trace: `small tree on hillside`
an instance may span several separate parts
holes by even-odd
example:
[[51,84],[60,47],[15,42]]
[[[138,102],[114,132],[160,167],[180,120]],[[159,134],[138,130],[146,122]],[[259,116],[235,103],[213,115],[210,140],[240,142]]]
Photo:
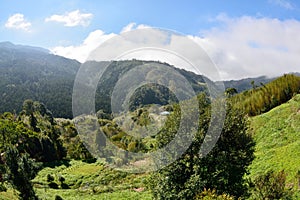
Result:
[[13,187],[19,191],[20,192],[19,197],[24,200],[36,200],[38,199],[35,194],[31,181],[35,176],[37,173],[37,167],[33,160],[29,158],[27,154],[21,155],[20,155],[18,151],[15,147],[11,146],[10,145],[5,153],[4,160],[6,167],[6,177],[8,181],[12,183]]

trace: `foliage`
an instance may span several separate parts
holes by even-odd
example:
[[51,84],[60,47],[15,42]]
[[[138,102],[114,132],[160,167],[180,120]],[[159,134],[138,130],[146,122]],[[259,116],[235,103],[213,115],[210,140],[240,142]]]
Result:
[[225,90],[225,94],[227,97],[231,97],[238,93],[236,89],[234,88],[228,88]]
[[[176,68],[166,63],[162,63],[155,61],[143,61],[133,59],[135,60],[115,61],[111,62],[106,70],[103,74],[101,79],[99,82],[97,89],[95,102],[96,106],[96,110],[102,110],[106,113],[111,113],[111,96],[115,86],[118,81],[130,70],[134,68],[142,65],[151,63],[164,65],[164,66],[175,70],[186,78],[194,90],[196,94],[200,92],[207,91],[207,88],[203,76],[192,73],[185,70]],[[165,105],[171,102],[176,102],[177,100],[175,96],[171,93],[167,87],[157,84],[146,84],[146,85],[139,87],[130,98],[129,105],[130,110],[132,111],[140,107],[151,104],[156,104]],[[155,80],[159,80],[164,78],[162,74],[150,74],[155,72],[155,67],[153,71],[148,72],[149,76],[155,76]],[[179,91],[184,94],[187,91]],[[170,83],[169,87],[172,88],[172,83]],[[90,65],[97,64],[91,62]]]
[[158,84],[152,84],[154,83],[151,84],[147,84],[137,89],[132,95],[129,102],[129,108],[132,112],[133,111],[140,107],[147,105],[154,104],[165,105],[170,104],[175,102],[179,103],[175,95],[167,88]]
[[175,162],[153,174],[149,182],[149,186],[155,199],[192,199],[198,193],[205,188],[217,188],[217,193],[226,193],[238,197],[245,195],[246,191],[245,181],[243,177],[247,172],[247,168],[254,158],[254,143],[252,138],[247,132],[248,125],[247,120],[242,112],[233,108],[228,102],[227,109],[227,114],[221,135],[216,145],[209,154],[202,158],[199,157],[199,151],[209,124],[210,118],[210,103],[205,98],[205,96],[199,97],[199,106],[201,115],[199,121],[201,129],[196,133],[195,138],[192,144],[183,156]]
[[286,102],[290,99],[296,94],[300,92],[300,77],[291,74],[287,74],[267,84],[260,87],[254,87],[253,89],[234,96],[232,100],[237,108],[243,109],[248,115],[253,116],[266,112],[279,105]]
[[18,151],[15,147],[11,146],[10,146],[5,153],[3,158],[5,163],[6,169],[6,179],[12,183],[13,187],[15,187],[20,193],[19,195],[21,199],[28,200],[32,200],[37,199],[31,181],[35,176],[37,171],[37,166],[32,159],[29,158],[27,154],[20,155]]
[[[21,111],[22,103],[27,99],[32,99],[44,103],[53,113],[54,117],[72,118],[72,95],[74,82],[77,72],[81,65],[79,62],[59,56],[51,54],[41,49],[21,46],[8,43],[0,43],[0,92],[2,95],[0,101],[0,112],[15,112],[17,113]],[[134,67],[145,64],[147,61],[130,60],[132,61],[116,61],[111,63],[108,70],[104,73],[102,78],[99,83],[96,95],[96,111],[101,109],[106,113],[111,113],[110,102],[110,97],[117,81],[127,72]],[[205,90],[204,85],[199,83],[204,83],[202,76],[182,70],[177,70],[187,78],[196,92]],[[157,98],[154,101],[161,102],[165,101],[165,96],[160,87]],[[164,63],[164,65],[171,67],[169,64]],[[147,103],[142,101],[139,103]]]
[[78,134],[77,130],[72,120],[66,119],[56,119],[57,124],[60,128],[61,132],[59,139],[60,138],[66,151],[66,158],[69,159],[85,160],[87,161],[93,159],[93,157],[90,153],[86,148]]
[[283,199],[287,200],[292,198],[293,193],[292,193],[291,189],[286,189],[286,175],[284,171],[279,171],[281,172],[276,173],[272,171],[269,171],[264,174],[257,177],[254,181],[254,190],[252,196],[253,199],[261,200],[276,199]]
[[220,194],[222,195],[217,194],[216,190],[207,189],[203,189],[205,190],[201,192],[202,193],[196,195],[195,200],[234,200],[234,197],[231,197],[230,195],[224,194]]

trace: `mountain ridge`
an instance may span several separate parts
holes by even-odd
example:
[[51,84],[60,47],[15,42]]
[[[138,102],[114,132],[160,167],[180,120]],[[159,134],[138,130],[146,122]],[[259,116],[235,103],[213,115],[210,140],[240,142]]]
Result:
[[[31,99],[44,103],[53,113],[54,117],[72,118],[72,96],[74,81],[77,73],[82,64],[75,60],[52,54],[50,51],[42,48],[23,45],[16,45],[10,42],[0,42],[0,94],[2,94],[0,101],[0,112],[16,112],[20,111],[24,100]],[[111,69],[106,72],[107,76],[104,80],[104,85],[97,85],[105,89],[101,91],[98,90],[96,102],[96,110],[102,109],[109,113],[110,107],[109,95],[120,76],[134,66],[139,65],[147,61],[129,60],[131,61],[113,61]],[[166,63],[160,63],[173,68],[183,75],[190,83],[196,93],[202,92],[206,90],[205,85],[208,80],[205,76],[196,74],[182,69],[176,68]],[[252,87],[251,80],[256,84],[261,83],[266,83],[273,80],[263,76],[262,77],[228,81],[223,81],[226,88],[233,87],[241,92]],[[168,102],[163,95],[163,91],[159,96],[163,98],[163,102]],[[148,92],[138,93],[146,97]]]

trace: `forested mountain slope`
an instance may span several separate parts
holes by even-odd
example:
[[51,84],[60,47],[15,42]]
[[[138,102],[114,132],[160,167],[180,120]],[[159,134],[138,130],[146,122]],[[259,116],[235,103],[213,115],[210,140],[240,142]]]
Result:
[[71,102],[73,82],[77,71],[80,66],[80,62],[51,54],[46,50],[39,48],[16,45],[6,42],[4,43],[0,43],[0,92],[1,96],[0,101],[0,112],[10,111],[11,112],[15,111],[18,112],[22,109],[22,103],[27,99],[33,99],[44,103],[53,113],[57,117],[71,117]]
[[[3,41],[0,45],[0,94],[2,95],[0,99],[0,113],[8,111],[17,113],[21,111],[23,100],[30,99],[44,103],[53,113],[54,117],[72,118],[72,95],[74,82],[76,74],[81,64],[77,61],[54,55],[42,48],[18,45]],[[110,112],[110,96],[116,83],[121,77],[125,73],[136,66],[148,63],[147,61],[130,60],[128,61],[113,61],[104,73],[103,77],[99,83],[96,98],[96,110],[102,109],[106,112]],[[146,92],[145,89],[137,91],[135,95],[138,95],[142,99],[150,93],[156,93],[155,98],[147,102],[139,101],[135,106],[136,108],[140,104],[147,104],[152,103],[169,104],[168,94],[165,94],[166,89],[156,85],[151,85]],[[196,93],[206,90],[205,82],[202,76],[180,69],[175,69],[189,81]],[[172,69],[173,67],[165,63],[159,63]],[[135,96],[131,101],[135,101]]]

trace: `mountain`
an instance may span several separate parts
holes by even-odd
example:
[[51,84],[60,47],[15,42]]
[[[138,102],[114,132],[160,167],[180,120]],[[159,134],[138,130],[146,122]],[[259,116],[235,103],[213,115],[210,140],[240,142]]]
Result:
[[276,78],[269,78],[265,76],[261,76],[259,77],[252,78],[248,78],[237,80],[235,80],[223,81],[224,85],[226,89],[229,88],[235,88],[239,93],[244,91],[252,89],[253,87],[252,82],[254,85],[255,86],[260,86],[263,84],[269,83],[270,82]]
[[71,99],[73,83],[76,73],[80,66],[80,62],[51,54],[47,50],[40,48],[17,45],[7,42],[0,43],[0,92],[1,96],[0,105],[0,112],[13,111],[19,112],[21,109],[23,101],[27,99],[31,99],[39,101],[47,105],[48,108],[53,111],[54,116],[59,117],[71,117]]
[[[49,51],[38,47],[34,47],[19,45],[15,45],[9,42],[2,42],[0,45],[0,93],[2,96],[0,99],[0,113],[8,111],[11,112],[18,112],[22,109],[22,104],[26,99],[30,99],[44,103],[53,113],[54,117],[72,118],[72,95],[75,76],[81,65],[79,62],[49,53]],[[152,63],[159,64],[171,69],[174,69],[186,78],[196,93],[207,90],[205,80],[208,81],[205,77],[180,69],[174,67],[165,63],[134,60],[127,61],[112,61],[104,73],[97,87],[96,100],[96,110],[102,109],[107,113],[111,113],[111,96],[114,88],[119,79],[130,70],[137,66]],[[142,88],[138,89],[130,101],[133,104],[132,109],[136,108],[143,104],[154,104],[156,103],[164,105],[176,100],[176,98],[170,98],[170,94],[165,92],[169,90],[158,85],[149,85]],[[146,101],[140,100],[154,93],[154,98]],[[101,63],[93,62],[84,64],[89,65],[91,64],[101,68]],[[163,79],[162,75],[158,74],[159,78]],[[180,92],[183,94],[187,91],[181,90]]]
[[[0,113],[7,112],[18,112],[22,109],[22,104],[26,99],[30,99],[44,103],[53,113],[54,117],[72,118],[72,96],[75,77],[81,65],[78,61],[51,54],[48,50],[42,48],[20,45],[15,45],[9,42],[2,42],[0,45]],[[180,74],[185,78],[196,93],[203,92],[207,92],[207,83],[214,83],[204,76],[193,73],[182,69],[176,68],[166,63],[136,60],[128,60],[126,61],[113,61],[105,71],[98,85],[95,98],[96,110],[102,110],[106,113],[111,113],[111,96],[118,81],[130,70],[141,65],[162,65],[167,69],[174,70]],[[170,87],[176,88],[181,96],[187,96],[187,91],[182,88],[175,87],[171,81],[164,86],[157,84],[148,84],[136,89],[129,101],[130,110],[133,110],[140,106],[150,104],[156,104],[165,105],[179,100],[167,89]],[[251,78],[234,81],[225,81],[224,84],[226,88],[232,87],[237,89],[238,93],[254,87],[252,83],[257,86],[263,85],[274,79],[261,76],[263,77]],[[170,73],[158,73],[155,69],[148,73],[150,77],[155,77],[156,80],[163,81],[165,76],[170,76]],[[94,65],[96,70],[100,69],[102,64],[99,62],[88,62],[81,66],[86,67],[85,65]]]
[[[223,81],[225,88],[234,88],[236,89],[238,93],[252,89],[254,88],[252,87],[259,87],[271,82],[277,78],[279,77],[270,77],[264,76],[260,76],[258,77],[248,78],[237,80],[231,80]],[[289,73],[300,77],[300,73],[298,72],[291,72],[293,73]]]

